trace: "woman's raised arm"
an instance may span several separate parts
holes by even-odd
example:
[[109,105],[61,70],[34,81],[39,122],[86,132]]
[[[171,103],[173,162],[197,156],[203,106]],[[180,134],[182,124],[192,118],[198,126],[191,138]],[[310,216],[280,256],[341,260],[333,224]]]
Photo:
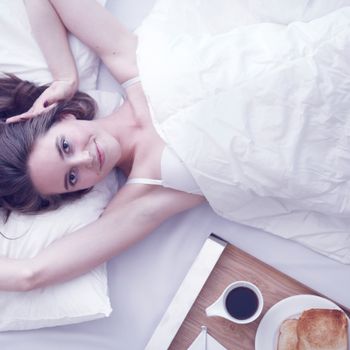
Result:
[[137,40],[136,36],[125,27],[107,10],[94,0],[72,0],[68,1],[56,0],[49,0],[67,29],[88,46],[95,51],[118,81],[120,84],[139,75],[136,62],[136,54]]
[[[137,42],[137,37],[120,23],[112,14],[94,0],[73,0],[69,1],[55,0],[49,0],[53,6],[68,30],[97,53],[117,81],[122,84],[130,80],[139,76],[136,56]],[[142,120],[149,119],[150,115],[145,95],[142,86],[138,83],[126,88],[126,93],[129,101],[133,109],[135,117]]]
[[157,187],[149,191],[141,197],[121,205],[114,205],[118,202],[112,201],[102,216],[96,221],[63,238],[56,241],[33,258],[20,260],[0,258],[0,290],[18,290],[25,291],[68,280],[85,273],[116,255],[151,232],[169,217],[203,202],[204,197],[184,193],[179,191]]
[[48,0],[31,0],[25,2],[27,12],[33,34],[36,39],[47,62],[50,71],[52,75],[53,81],[50,85],[35,102],[30,110],[20,115],[6,119],[8,123],[15,122],[25,119],[29,119],[54,107],[58,101],[70,99],[78,89],[78,75],[74,59],[68,42],[66,29],[55,10]]
[[62,80],[69,81],[77,87],[78,79],[78,75],[75,61],[68,42],[67,31],[59,16],[48,0],[26,0],[25,5],[31,27],[32,32],[47,62],[50,71],[54,80]]
[[[43,105],[48,99],[51,104],[69,97],[69,92],[75,92],[77,86],[76,81],[77,77],[75,65],[67,40],[66,28],[89,47],[96,52],[119,83],[123,83],[139,76],[136,59],[137,37],[120,23],[112,14],[94,0],[27,0],[26,7],[34,35],[46,59],[55,81],[70,81],[70,77],[75,77],[72,84],[61,85],[53,92],[51,86],[43,94],[28,113],[8,119],[9,123],[32,117],[43,111]],[[125,90],[136,117],[140,119],[149,118],[149,112],[147,102],[141,84],[134,84]],[[65,90],[68,90],[64,97]]]

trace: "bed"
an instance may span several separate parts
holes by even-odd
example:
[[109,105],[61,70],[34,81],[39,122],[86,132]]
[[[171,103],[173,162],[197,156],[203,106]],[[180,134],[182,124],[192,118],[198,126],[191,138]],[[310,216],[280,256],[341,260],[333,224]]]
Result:
[[[350,265],[343,264],[314,252],[296,243],[247,226],[241,225],[224,219],[215,214],[207,204],[171,218],[144,240],[108,262],[108,286],[113,312],[109,317],[73,325],[45,328],[36,330],[4,332],[0,334],[0,348],[6,350],[50,349],[83,350],[110,350],[143,349],[146,345],[176,291],[204,242],[210,233],[214,233],[240,248],[343,305],[350,307]],[[135,29],[151,9],[155,0],[108,0],[106,6],[111,12],[131,29]],[[332,10],[326,5],[316,8],[311,1],[297,1],[288,13],[292,16],[300,17],[304,20],[308,20],[313,16],[319,16]],[[98,80],[98,88],[107,91],[119,91],[119,86],[108,73],[105,67],[101,65]],[[270,20],[290,21],[285,14],[283,19],[278,17],[280,2],[270,0]],[[256,8],[265,9],[267,1],[255,1]],[[345,6],[350,1],[338,1],[334,6]],[[253,1],[248,2],[252,7]],[[291,2],[285,1],[286,6]]]

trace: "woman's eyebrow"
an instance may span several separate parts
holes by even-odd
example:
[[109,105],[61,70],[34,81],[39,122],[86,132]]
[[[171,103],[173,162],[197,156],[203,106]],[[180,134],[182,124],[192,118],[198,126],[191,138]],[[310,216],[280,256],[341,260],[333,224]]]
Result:
[[64,186],[67,191],[68,191],[68,177],[67,173],[64,177]]
[[62,138],[58,137],[56,139],[55,145],[57,150],[59,154],[61,159],[64,160],[64,156],[62,150],[60,146],[60,139]]
[[[55,145],[57,150],[59,154],[61,159],[64,160],[64,156],[62,150],[60,146],[60,143],[61,137],[57,137],[56,140]],[[68,176],[67,173],[64,177],[64,187],[68,192]]]

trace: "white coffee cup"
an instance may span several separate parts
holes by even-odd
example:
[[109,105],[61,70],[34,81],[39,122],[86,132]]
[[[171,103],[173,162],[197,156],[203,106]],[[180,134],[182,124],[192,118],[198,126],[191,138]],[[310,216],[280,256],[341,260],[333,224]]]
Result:
[[257,319],[261,314],[263,307],[263,297],[261,292],[257,286],[250,282],[246,281],[237,281],[226,287],[226,288],[218,299],[206,309],[207,316],[219,316],[238,324],[247,324]]

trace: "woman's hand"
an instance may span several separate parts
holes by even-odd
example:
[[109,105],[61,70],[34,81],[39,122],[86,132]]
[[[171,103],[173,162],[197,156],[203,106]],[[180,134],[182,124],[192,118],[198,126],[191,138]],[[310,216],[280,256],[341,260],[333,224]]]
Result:
[[46,112],[55,107],[59,101],[63,101],[71,99],[74,95],[77,90],[78,84],[76,80],[62,80],[54,80],[50,85],[37,99],[29,110],[19,115],[11,117],[6,120],[6,123],[12,123],[25,120],[30,119],[44,112]]

